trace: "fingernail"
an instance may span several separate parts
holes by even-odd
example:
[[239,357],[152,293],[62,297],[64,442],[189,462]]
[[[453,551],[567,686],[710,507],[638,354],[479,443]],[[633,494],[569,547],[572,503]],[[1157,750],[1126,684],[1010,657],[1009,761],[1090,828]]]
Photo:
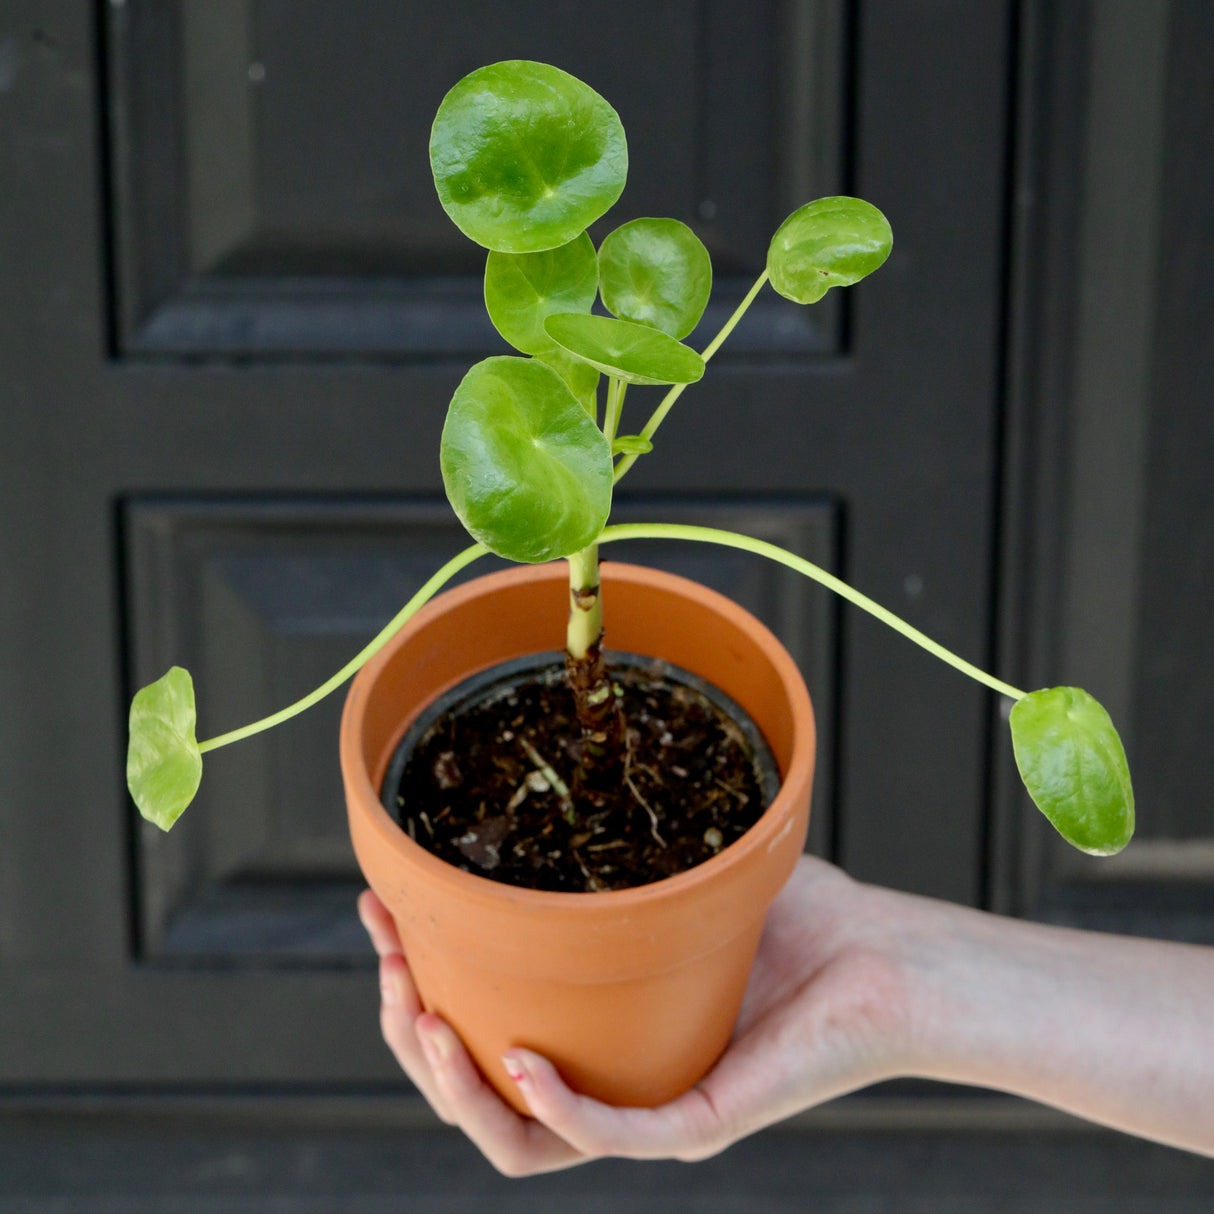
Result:
[[529,1082],[530,1077],[523,1063],[516,1056],[504,1055],[501,1060],[506,1073],[513,1082],[522,1085]]

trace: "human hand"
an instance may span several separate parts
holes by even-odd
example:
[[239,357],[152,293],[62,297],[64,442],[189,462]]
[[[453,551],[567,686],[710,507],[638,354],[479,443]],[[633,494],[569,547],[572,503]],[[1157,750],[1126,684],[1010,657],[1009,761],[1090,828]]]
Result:
[[860,885],[827,863],[804,856],[770,911],[733,1038],[713,1070],[687,1093],[659,1109],[614,1108],[572,1092],[547,1060],[523,1048],[508,1051],[503,1060],[533,1116],[519,1117],[484,1080],[454,1032],[439,1017],[423,1012],[390,914],[369,890],[359,899],[360,914],[380,958],[382,1032],[395,1057],[444,1122],[461,1127],[500,1171],[513,1177],[547,1171],[602,1157],[703,1159],[757,1130],[805,1108],[900,1072],[910,1031],[903,971],[891,944],[903,915],[898,895]]

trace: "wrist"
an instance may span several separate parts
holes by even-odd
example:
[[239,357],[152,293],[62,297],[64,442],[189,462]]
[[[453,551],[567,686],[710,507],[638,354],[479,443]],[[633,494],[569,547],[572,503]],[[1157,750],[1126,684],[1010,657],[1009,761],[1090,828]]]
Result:
[[848,883],[847,896],[832,899],[827,933],[834,942],[833,958],[815,974],[815,983],[829,982],[838,960],[842,1005],[830,997],[823,1002],[832,1009],[831,1021],[845,1028],[854,1088],[895,1078],[928,1077],[950,1050],[956,1003],[949,995],[955,981],[950,972],[961,960],[950,952],[958,935],[948,904],[842,878]]
[[891,993],[888,1006],[876,1015],[882,1047],[883,1078],[924,1078],[994,1087],[1004,1086],[1008,1071],[1017,1069],[1013,1060],[1023,1054],[1023,1038],[1033,1039],[1037,1031],[1031,999],[1024,998],[1036,980],[1007,938],[1016,935],[1020,924],[947,902],[874,887],[862,887],[867,907],[867,931],[882,960],[885,985]]

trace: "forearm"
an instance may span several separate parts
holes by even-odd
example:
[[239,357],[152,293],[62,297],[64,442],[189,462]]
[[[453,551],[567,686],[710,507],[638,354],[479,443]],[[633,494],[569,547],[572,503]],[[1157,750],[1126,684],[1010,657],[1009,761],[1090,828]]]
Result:
[[1131,1133],[1214,1155],[1214,949],[1068,930],[1015,921],[941,904],[920,903],[916,926],[904,939],[913,997],[911,1069],[921,1076],[989,1087],[1022,1095]]

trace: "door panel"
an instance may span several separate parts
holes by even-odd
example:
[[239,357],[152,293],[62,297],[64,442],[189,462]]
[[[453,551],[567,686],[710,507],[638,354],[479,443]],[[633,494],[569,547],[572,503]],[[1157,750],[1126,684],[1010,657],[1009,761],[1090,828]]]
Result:
[[[198,736],[206,739],[292,703],[322,683],[390,620],[448,556],[467,543],[446,502],[417,500],[143,498],[126,503],[123,527],[134,686],[143,686],[176,661],[192,671],[201,695]],[[363,966],[372,961],[353,903],[362,884],[346,828],[341,781],[333,756],[342,700],[336,694],[294,722],[210,757],[198,798],[170,833],[140,822],[136,858],[140,959],[153,963]],[[826,706],[821,736],[823,761],[816,777],[813,843],[827,851],[832,825],[832,693],[835,613],[824,596],[810,596],[805,579],[769,563],[694,545],[632,543],[605,549],[607,559],[641,560],[714,586],[780,631],[819,701]],[[622,501],[615,511],[620,523],[652,517],[736,530],[775,542],[829,569],[835,565],[836,512],[830,502],[700,502],[684,497],[672,502]],[[489,558],[468,569],[455,583],[504,565]],[[553,649],[563,642],[563,619],[553,619]],[[219,1058],[241,1062],[224,1037]]]
[[[291,354],[303,358],[365,356],[475,358],[503,346],[484,314],[480,281],[484,256],[445,217],[429,180],[427,147],[433,114],[450,84],[483,63],[520,56],[555,63],[587,80],[617,106],[631,139],[629,188],[611,217],[591,230],[597,242],[614,225],[643,214],[669,215],[693,224],[712,252],[719,285],[699,343],[706,344],[762,268],[771,231],[802,200],[840,191],[841,151],[842,3],[793,5],[702,2],[563,5],[529,2],[498,9],[470,0],[442,7],[363,0],[318,8],[303,22],[284,0],[184,0],[166,5],[120,5],[107,12],[121,311],[120,347],[125,354]],[[805,353],[835,346],[838,315],[834,300],[812,314],[769,293],[735,339],[735,349]],[[604,55],[603,30],[627,30],[629,56]]]
[[[1013,410],[1012,527],[1008,552],[1007,621],[1033,624],[1021,652],[1033,680],[1083,684],[1105,703],[1121,728],[1134,779],[1137,809],[1136,840],[1122,853],[1102,863],[1061,845],[1022,799],[1000,804],[994,835],[994,905],[1037,918],[1077,926],[1214,943],[1214,820],[1209,793],[1211,759],[1203,724],[1209,711],[1210,619],[1214,437],[1200,384],[1208,381],[1214,305],[1207,283],[1214,266],[1210,204],[1214,182],[1207,159],[1187,152],[1209,136],[1214,97],[1204,56],[1214,41],[1214,21],[1206,5],[1116,6],[1088,27],[1059,18],[1052,29],[1053,74],[1038,77],[1050,109],[1065,112],[1067,89],[1081,88],[1088,99],[1080,123],[1055,125],[1041,143],[1055,198],[1025,233],[1025,271],[1038,256],[1041,284],[1023,295],[1069,311],[1069,318],[1026,319],[1029,379]],[[1067,79],[1061,67],[1079,59],[1087,76]],[[1083,199],[1078,226],[1068,207]]]

